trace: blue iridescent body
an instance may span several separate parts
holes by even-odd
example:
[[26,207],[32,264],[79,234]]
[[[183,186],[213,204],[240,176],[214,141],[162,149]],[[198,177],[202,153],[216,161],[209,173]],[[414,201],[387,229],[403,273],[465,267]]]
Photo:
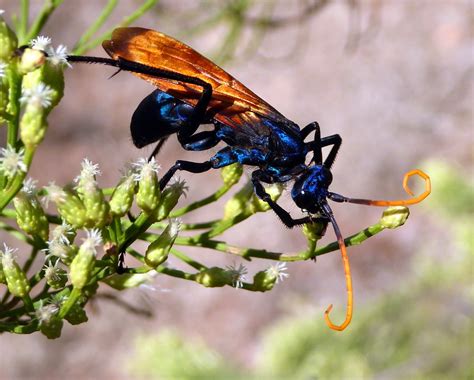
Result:
[[[304,142],[309,133],[316,129],[319,137],[319,126],[315,122],[301,130],[296,124],[287,119],[276,120],[258,115],[252,115],[252,123],[231,124],[227,125],[208,115],[200,120],[199,124],[210,124],[214,126],[214,130],[199,132],[181,137],[180,133],[187,128],[195,111],[194,107],[165,92],[156,89],[140,103],[132,118],[131,131],[134,144],[138,147],[142,147],[152,142],[162,140],[175,133],[185,150],[198,151],[206,150],[222,142],[227,145],[209,159],[207,168],[220,168],[236,163],[258,167],[251,177],[258,196],[268,201],[266,192],[260,182],[269,183],[281,183],[296,179],[291,194],[297,206],[311,214],[320,213],[321,203],[325,202],[328,195],[328,187],[333,179],[330,171],[321,162],[315,165],[307,165],[306,156],[315,149],[314,142]],[[290,226],[277,210],[279,206],[275,204],[272,207],[286,224]],[[195,170],[190,166],[187,170],[194,172],[203,171],[196,166]],[[316,148],[321,149],[321,138]],[[325,145],[334,144],[333,138]],[[304,218],[297,221],[308,221]]]

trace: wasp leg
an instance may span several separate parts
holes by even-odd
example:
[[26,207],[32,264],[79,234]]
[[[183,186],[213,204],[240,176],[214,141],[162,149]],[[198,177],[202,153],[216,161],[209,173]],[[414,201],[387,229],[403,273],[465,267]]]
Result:
[[191,151],[201,151],[209,149],[213,147],[219,143],[220,139],[216,135],[216,130],[206,131],[197,133],[188,137],[183,141],[181,143],[184,149]]
[[160,189],[163,190],[164,188],[176,172],[176,171],[181,170],[187,171],[193,173],[201,173],[209,170],[213,167],[210,161],[206,161],[202,163],[190,162],[191,161],[178,160],[168,171],[160,180]]
[[332,135],[321,139],[321,146],[325,146],[332,145],[332,147],[330,151],[323,164],[324,168],[331,169],[332,165],[333,165],[336,158],[338,152],[342,143],[342,138],[337,133],[336,135]]
[[311,132],[316,131],[316,132],[320,137],[320,128],[319,123],[315,121],[316,122],[313,122],[304,127],[301,131],[301,136],[303,140],[306,139],[306,138]]
[[[313,152],[313,161],[318,165],[323,165],[327,168],[330,169],[332,166],[342,143],[342,140],[339,134],[332,135],[322,138],[318,137],[318,131],[316,131],[315,137],[314,141],[305,144],[308,150]],[[333,145],[331,150],[323,164],[322,155],[322,147]]]
[[266,202],[272,209],[277,215],[280,219],[288,228],[292,228],[296,226],[308,223],[314,222],[327,221],[327,218],[313,218],[309,216],[301,218],[296,219],[292,218],[288,211],[284,209],[271,199],[270,195],[266,192],[263,186],[260,181],[271,183],[270,180],[265,173],[260,170],[257,170],[252,173],[252,181],[256,195],[262,200]]

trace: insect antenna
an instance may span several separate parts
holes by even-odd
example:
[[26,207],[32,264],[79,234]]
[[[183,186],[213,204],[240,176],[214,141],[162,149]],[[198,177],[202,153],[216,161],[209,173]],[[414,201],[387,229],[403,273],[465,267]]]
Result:
[[330,319],[329,315],[333,307],[331,303],[324,313],[325,321],[329,328],[338,331],[344,330],[351,322],[353,311],[353,297],[352,280],[351,276],[349,259],[343,237],[330,207],[327,203],[323,203],[321,206],[324,213],[329,219],[333,227],[341,253],[346,281],[347,304],[346,311],[346,316],[344,322],[340,325],[335,325]]
[[[406,192],[414,198],[403,200],[374,200],[353,198],[345,197],[336,193],[328,192],[328,198],[336,202],[343,202],[375,206],[406,206],[416,204],[420,202],[426,198],[431,192],[431,182],[430,178],[427,174],[417,168],[406,173],[403,180],[403,187]],[[425,189],[423,193],[417,196],[413,196],[415,195],[408,185],[408,180],[415,175],[421,177],[425,182]]]

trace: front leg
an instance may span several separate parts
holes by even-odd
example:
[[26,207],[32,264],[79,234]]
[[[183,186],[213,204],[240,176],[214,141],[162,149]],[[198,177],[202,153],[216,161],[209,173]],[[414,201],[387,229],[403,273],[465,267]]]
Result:
[[[266,202],[272,209],[277,215],[280,219],[288,228],[292,228],[296,226],[308,223],[321,221],[325,218],[313,218],[309,216],[297,219],[293,219],[289,213],[275,202],[271,199],[270,195],[266,192],[263,186],[260,181],[264,179],[265,175],[261,170],[257,170],[252,173],[252,181],[256,195],[262,200]],[[269,178],[265,178],[265,182],[269,182]]]

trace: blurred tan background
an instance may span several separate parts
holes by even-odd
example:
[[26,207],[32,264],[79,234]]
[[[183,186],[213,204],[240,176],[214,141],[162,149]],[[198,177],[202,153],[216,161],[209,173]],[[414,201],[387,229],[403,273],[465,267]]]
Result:
[[[340,133],[344,143],[333,169],[334,179],[331,189],[347,196],[390,199],[404,196],[401,182],[404,172],[414,168],[428,170],[434,161],[449,165],[449,169],[472,180],[473,107],[473,3],[468,0],[321,1],[320,7],[303,18],[297,16],[307,1],[275,1],[274,19],[288,18],[292,21],[269,28],[253,50],[249,48],[257,36],[254,24],[248,20],[239,36],[236,51],[227,56],[220,54],[224,68],[290,119],[303,126],[317,119],[324,135]],[[291,276],[269,293],[257,294],[228,288],[206,289],[196,284],[162,276],[156,278],[155,291],[133,290],[119,295],[125,302],[154,312],[151,319],[128,311],[107,299],[97,299],[88,309],[90,322],[76,327],[67,326],[59,340],[49,341],[40,335],[0,337],[0,378],[132,378],[126,367],[134,350],[134,339],[139,334],[151,335],[172,327],[191,341],[204,341],[208,346],[240,367],[251,368],[260,352],[261,338],[268,326],[284,317],[308,315],[324,330],[323,312],[329,303],[334,303],[333,319],[342,320],[345,304],[345,284],[338,252],[311,262],[290,264],[287,271]],[[78,173],[81,160],[86,157],[99,164],[103,174],[99,183],[105,187],[115,185],[126,162],[149,154],[151,150],[139,151],[133,147],[129,134],[129,119],[140,100],[153,89],[149,85],[124,72],[108,80],[113,71],[101,66],[77,65],[67,71],[65,97],[51,115],[48,135],[37,153],[31,175],[43,185],[53,180],[62,185],[72,180]],[[362,311],[377,300],[396,294],[406,281],[416,276],[421,262],[429,261],[441,267],[455,259],[460,248],[450,224],[440,218],[436,211],[438,198],[434,196],[413,208],[406,226],[394,231],[387,231],[349,250],[355,291],[355,320],[362,318]],[[186,32],[194,25],[218,13],[225,1],[165,1],[134,25],[155,29],[179,38],[208,56],[224,50],[221,44],[228,34],[232,23],[219,22],[203,31]],[[228,241],[238,245],[290,252],[304,250],[305,240],[300,229],[287,230],[271,212],[255,216],[225,234]],[[57,44],[72,45],[99,13],[106,1],[66,1],[46,27],[45,32]],[[333,205],[342,233],[349,235],[377,221],[382,209],[351,205]],[[220,184],[219,172],[198,175],[182,174],[191,189],[183,204],[208,196]],[[161,166],[168,169],[177,158],[198,161],[208,158],[213,152],[185,152],[172,137],[157,158]],[[235,258],[201,250],[190,251],[207,264],[224,265],[239,262]],[[189,216],[185,221],[201,221],[221,216],[223,208],[212,206]],[[117,22],[135,8],[138,2],[123,0],[111,20]],[[248,19],[257,18],[268,1],[257,1],[249,8]],[[0,0],[0,8],[5,9],[7,20],[16,9],[18,1]],[[270,263],[256,260],[248,264],[250,276]],[[293,206],[288,193],[279,200],[287,209]],[[328,341],[341,339],[339,334],[326,329]],[[455,321],[447,318],[441,328],[450,329]],[[324,242],[334,241],[332,230],[328,229]],[[105,56],[98,48],[87,54]],[[38,9],[42,2],[32,1],[33,9]],[[433,177],[433,192],[437,192],[437,182]],[[472,302],[466,314],[472,317]],[[352,334],[351,326],[344,334]],[[103,293],[112,293],[104,286]]]

